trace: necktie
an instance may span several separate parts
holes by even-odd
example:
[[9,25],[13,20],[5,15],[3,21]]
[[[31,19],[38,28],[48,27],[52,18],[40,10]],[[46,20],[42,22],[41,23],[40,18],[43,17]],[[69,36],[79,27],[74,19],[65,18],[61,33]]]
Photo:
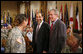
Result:
[[38,34],[39,29],[39,25],[38,25],[36,33],[37,32]]
[[53,22],[51,25],[51,31],[53,27]]
[[37,42],[37,37],[39,29],[39,24],[36,29],[36,31],[35,42]]

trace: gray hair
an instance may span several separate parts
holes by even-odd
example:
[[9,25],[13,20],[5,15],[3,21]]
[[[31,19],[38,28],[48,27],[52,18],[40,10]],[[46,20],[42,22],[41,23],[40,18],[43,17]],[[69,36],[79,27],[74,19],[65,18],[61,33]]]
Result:
[[56,9],[52,9],[49,11],[55,11],[53,12],[59,16],[59,11]]

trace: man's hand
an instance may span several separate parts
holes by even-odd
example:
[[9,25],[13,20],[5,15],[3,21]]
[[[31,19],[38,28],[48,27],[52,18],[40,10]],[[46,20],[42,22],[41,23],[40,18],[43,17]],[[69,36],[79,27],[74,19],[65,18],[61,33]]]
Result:
[[43,53],[48,53],[45,51],[43,51]]

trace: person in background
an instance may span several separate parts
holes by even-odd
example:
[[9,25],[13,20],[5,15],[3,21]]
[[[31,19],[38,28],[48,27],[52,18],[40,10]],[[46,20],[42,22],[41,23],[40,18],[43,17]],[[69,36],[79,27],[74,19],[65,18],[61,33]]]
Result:
[[27,48],[27,53],[32,53],[33,52],[32,43],[33,32],[33,28],[31,27],[29,27],[26,29],[27,33],[25,37]]
[[5,52],[5,48],[3,43],[4,35],[3,37],[4,33],[3,35],[4,30],[2,29],[5,29],[3,25],[1,25],[1,53],[4,53]]
[[79,32],[75,33],[75,32],[70,35],[70,31],[71,33],[70,29],[71,29],[68,25],[67,30],[67,38],[66,43],[65,50],[61,51],[64,53],[81,53],[82,52],[82,48],[80,46],[82,39],[80,38],[80,34],[82,33]]
[[67,34],[66,33],[66,25],[60,20],[59,19],[59,11],[56,9],[51,9],[49,12],[49,16],[52,23],[51,25],[50,34],[49,47],[49,53],[61,53],[62,50],[65,46]]
[[28,19],[22,14],[18,14],[16,17],[17,22],[18,20],[18,25],[14,27],[13,27],[8,36],[6,46],[5,53],[26,53],[26,44],[24,39],[23,32],[22,32],[27,25],[28,21]]
[[12,28],[12,26],[10,24],[7,26],[8,32],[10,32]]
[[43,17],[41,13],[39,11],[36,15],[36,19],[37,23],[34,27],[33,30],[33,36],[32,43],[33,49],[33,53],[44,53],[48,52],[49,48],[49,39],[50,31],[50,27],[47,23],[43,21]]
[[73,33],[74,37],[78,39],[78,42],[74,45],[77,46],[72,48],[74,49],[75,47],[75,51],[72,50],[73,53],[82,53],[82,31],[79,31],[75,33],[74,31],[74,35]]
[[[63,48],[61,52],[64,53],[72,53],[72,52],[68,44],[67,45],[67,40],[66,40],[66,44],[64,48]],[[70,32],[71,34],[71,27],[69,25],[67,28],[66,34],[67,32],[67,38],[66,39],[68,39],[68,37],[72,36],[71,35]]]
[[1,46],[3,47],[2,50],[4,48],[5,49],[6,44],[5,44],[7,40],[8,36],[8,34],[12,28],[12,27],[8,25],[6,28],[2,25],[1,28]]
[[3,47],[1,47],[1,53],[4,53],[5,52],[5,48]]
[[70,34],[71,30],[69,29],[71,29],[69,25],[67,28],[67,32],[66,30],[67,34]]

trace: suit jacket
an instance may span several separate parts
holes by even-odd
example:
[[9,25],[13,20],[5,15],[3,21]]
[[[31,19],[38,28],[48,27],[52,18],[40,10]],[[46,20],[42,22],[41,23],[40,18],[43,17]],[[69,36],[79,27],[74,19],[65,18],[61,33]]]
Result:
[[44,51],[42,50],[47,51],[49,50],[49,39],[50,31],[50,27],[47,23],[43,22],[38,32],[37,37],[37,43],[35,43],[35,39],[36,31],[37,23],[34,27],[33,34],[32,46],[33,44],[33,52],[36,53],[42,53]]
[[62,21],[58,19],[53,26],[52,31],[51,29],[50,34],[49,47],[49,53],[52,53],[57,52],[58,53],[59,51],[60,53],[65,44],[66,38],[66,26],[65,25]]

